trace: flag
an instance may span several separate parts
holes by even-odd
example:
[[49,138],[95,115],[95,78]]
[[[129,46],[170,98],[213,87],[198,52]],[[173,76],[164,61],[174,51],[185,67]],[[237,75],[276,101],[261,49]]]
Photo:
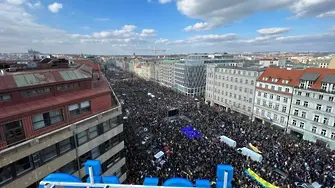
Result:
[[249,142],[249,146],[254,152],[258,153],[262,153],[258,148],[254,146],[250,143]]
[[268,182],[262,178],[257,174],[249,168],[246,171],[245,169],[245,173],[260,184],[265,188],[280,188]]

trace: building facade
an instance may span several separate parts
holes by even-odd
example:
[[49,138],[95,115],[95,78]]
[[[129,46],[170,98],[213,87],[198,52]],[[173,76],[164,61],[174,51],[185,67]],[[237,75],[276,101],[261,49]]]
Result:
[[267,68],[258,79],[256,84],[255,103],[254,107],[253,118],[264,123],[272,124],[284,129],[287,129],[289,117],[292,98],[294,87],[298,85],[298,81],[303,70],[298,70],[282,68]]
[[107,174],[114,174],[120,177],[121,181],[126,180],[125,154],[123,137],[123,127],[120,117],[122,109],[113,91],[97,65],[90,61],[76,61],[70,67],[67,63],[56,62],[50,63],[50,68],[39,70],[30,69],[25,71],[12,73],[8,72],[0,76],[0,177],[0,187],[10,187],[14,188],[21,187],[37,187],[39,181],[49,174],[55,172],[71,173],[86,180],[86,175],[83,164],[89,159],[96,159],[102,162],[102,171]]
[[291,132],[302,136],[303,139],[328,145],[328,148],[335,149],[335,116],[334,118],[335,110],[335,69],[326,69],[308,68],[300,78],[298,87],[295,86],[293,96],[292,105],[290,113],[290,118],[288,127]]
[[235,67],[229,67],[221,65],[214,64],[212,65],[207,65],[206,90],[205,100],[211,104],[228,111],[232,110],[233,111],[252,117],[254,101],[255,89],[256,81],[264,69],[239,68]]

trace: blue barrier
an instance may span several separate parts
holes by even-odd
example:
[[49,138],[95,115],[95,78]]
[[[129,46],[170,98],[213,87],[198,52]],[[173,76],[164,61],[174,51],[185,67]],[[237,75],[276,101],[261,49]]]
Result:
[[[121,184],[117,176],[101,176],[102,170],[100,161],[96,160],[88,160],[85,164],[85,172],[89,175],[89,167],[92,167],[94,183],[113,184]],[[167,180],[163,183],[163,186],[178,187],[194,187],[210,188],[211,186],[210,180],[197,179],[194,185],[190,180],[182,178],[171,178]],[[217,177],[216,186],[218,188],[222,188],[224,183],[224,175],[226,171],[228,173],[227,182],[227,188],[232,188],[231,182],[233,178],[233,167],[230,165],[218,164],[216,172]],[[45,177],[42,181],[45,182],[70,182],[77,183],[82,182],[80,178],[69,174],[61,173],[54,173]],[[151,178],[145,177],[143,185],[146,186],[157,186],[160,178],[155,177]],[[39,188],[44,188],[44,185],[39,185]],[[72,188],[74,187],[64,186],[66,188]],[[88,177],[87,182],[90,181]],[[78,188],[82,188],[80,185]]]

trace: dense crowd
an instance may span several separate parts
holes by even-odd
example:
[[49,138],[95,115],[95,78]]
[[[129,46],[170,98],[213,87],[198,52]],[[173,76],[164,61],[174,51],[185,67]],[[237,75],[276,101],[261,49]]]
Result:
[[[127,165],[128,169],[127,179],[128,183],[142,184],[144,177],[160,177],[161,182],[170,177],[184,177],[193,181],[197,179],[205,179],[216,180],[216,164],[231,164],[234,169],[233,187],[260,187],[258,183],[247,176],[244,172],[249,167],[267,181],[281,187],[295,187],[295,182],[304,182],[308,183],[317,182],[325,187],[334,187],[335,153],[322,146],[299,139],[295,136],[286,134],[281,130],[274,127],[251,121],[239,114],[218,111],[204,103],[202,99],[197,99],[182,95],[168,88],[163,87],[153,82],[137,78],[130,73],[108,69],[105,74],[120,101],[124,112],[124,122],[126,138]],[[237,152],[236,150],[219,141],[219,135],[224,135],[236,141],[237,148],[244,147],[251,143],[262,151],[263,158],[262,163],[255,162]],[[188,139],[179,129],[190,125],[203,134],[200,138]],[[172,121],[166,120],[167,110],[172,107],[178,108],[181,114],[191,120],[179,119]],[[145,127],[153,137],[146,143],[141,143],[137,133],[138,127]],[[165,164],[158,166],[155,162],[154,154],[147,150],[166,151]],[[155,97],[147,95],[151,92]],[[199,108],[198,101],[202,101]]]

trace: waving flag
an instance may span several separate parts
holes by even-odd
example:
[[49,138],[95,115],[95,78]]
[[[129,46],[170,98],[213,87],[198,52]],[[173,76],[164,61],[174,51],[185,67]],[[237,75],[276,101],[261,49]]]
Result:
[[265,188],[280,188],[268,182],[262,178],[257,174],[249,168],[246,171],[245,169],[245,173],[249,176],[256,181]]
[[254,146],[250,143],[249,142],[249,146],[254,152],[261,153],[262,153],[258,148]]

